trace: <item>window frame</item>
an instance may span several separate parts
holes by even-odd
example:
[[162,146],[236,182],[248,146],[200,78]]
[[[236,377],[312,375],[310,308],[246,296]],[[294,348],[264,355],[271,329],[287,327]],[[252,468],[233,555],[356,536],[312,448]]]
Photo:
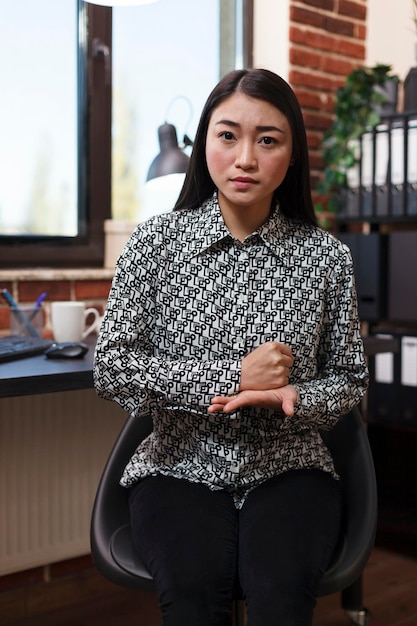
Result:
[[63,267],[102,267],[104,256],[104,220],[111,218],[111,114],[112,100],[111,61],[107,70],[104,65],[104,58],[99,55],[93,56],[93,41],[98,40],[111,51],[112,25],[112,9],[87,3],[79,1],[79,21],[80,35],[78,57],[79,85],[78,111],[83,123],[79,124],[79,138],[78,162],[80,180],[79,191],[79,202],[85,202],[85,213],[86,217],[85,232],[76,237],[24,236],[0,236],[0,268],[16,268],[36,266]]
[[254,36],[254,0],[242,0],[243,21],[242,28],[243,63],[245,68],[253,68],[253,58]]

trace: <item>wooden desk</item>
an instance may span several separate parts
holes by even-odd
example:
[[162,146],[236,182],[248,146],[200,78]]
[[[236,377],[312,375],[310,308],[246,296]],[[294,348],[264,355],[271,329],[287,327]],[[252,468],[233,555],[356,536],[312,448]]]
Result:
[[89,553],[90,520],[94,497],[107,457],[126,419],[126,413],[114,402],[107,402],[98,398],[93,386],[92,370],[96,336],[92,336],[88,342],[90,349],[83,359],[64,360],[48,359],[42,355],[0,364],[0,454],[3,476],[0,498],[0,576],[24,570],[46,566],[52,563],[78,557]]
[[0,397],[6,397],[30,395],[63,391],[78,390],[92,388],[93,384],[92,370],[96,337],[92,336],[86,339],[89,350],[83,359],[49,359],[42,355],[5,362],[0,364]]

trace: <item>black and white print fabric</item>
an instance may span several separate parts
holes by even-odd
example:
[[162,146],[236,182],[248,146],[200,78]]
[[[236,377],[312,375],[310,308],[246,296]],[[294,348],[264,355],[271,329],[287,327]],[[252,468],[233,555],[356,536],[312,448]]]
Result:
[[[126,411],[138,417],[151,413],[155,431],[139,446],[120,480],[127,487],[141,478],[158,473],[204,483],[212,489],[230,489],[239,508],[249,490],[274,475],[294,468],[320,468],[335,475],[332,460],[318,430],[327,429],[359,402],[366,389],[368,378],[358,320],[352,261],[348,248],[328,233],[284,218],[277,207],[266,224],[242,243],[232,237],[223,222],[216,195],[199,209],[173,212],[152,218],[137,227],[118,262],[96,349],[94,375],[96,390],[101,397],[118,402]],[[212,397],[238,393],[242,358],[259,345],[272,339],[290,345],[295,359],[290,380],[300,395],[293,418],[264,409],[246,408],[230,415],[206,413]]]

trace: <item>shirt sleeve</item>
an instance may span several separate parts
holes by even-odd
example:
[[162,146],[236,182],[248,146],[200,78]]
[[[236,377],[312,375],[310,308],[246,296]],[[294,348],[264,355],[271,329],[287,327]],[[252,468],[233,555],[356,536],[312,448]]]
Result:
[[158,287],[157,280],[158,250],[161,246],[161,234],[149,225],[139,225],[131,237],[118,261],[96,347],[93,372],[95,389],[100,397],[117,402],[132,415],[146,414],[156,404],[171,408],[186,408],[197,413],[206,412],[212,397],[219,394],[226,395],[237,393],[239,387],[241,367],[241,362],[227,359],[206,361],[159,358],[150,339],[150,329],[155,308],[155,294]]
[[317,376],[310,380],[298,380],[293,383],[298,393],[298,401],[296,405],[294,417],[284,419],[283,427],[291,430],[296,429],[310,428],[312,423],[323,429],[331,429],[340,416],[347,413],[360,402],[368,387],[369,377],[360,330],[352,257],[348,248],[340,243],[341,252],[338,261],[329,273],[323,328],[320,340],[317,358]]

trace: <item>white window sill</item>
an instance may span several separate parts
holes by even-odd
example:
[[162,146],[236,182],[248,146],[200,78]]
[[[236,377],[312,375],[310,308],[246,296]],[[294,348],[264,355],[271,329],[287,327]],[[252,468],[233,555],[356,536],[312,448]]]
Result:
[[46,268],[34,268],[32,269],[8,269],[0,270],[0,281],[64,281],[71,280],[111,280],[115,270],[106,268],[84,268],[74,269],[60,268],[56,269]]

